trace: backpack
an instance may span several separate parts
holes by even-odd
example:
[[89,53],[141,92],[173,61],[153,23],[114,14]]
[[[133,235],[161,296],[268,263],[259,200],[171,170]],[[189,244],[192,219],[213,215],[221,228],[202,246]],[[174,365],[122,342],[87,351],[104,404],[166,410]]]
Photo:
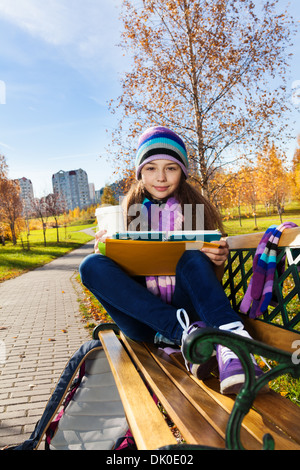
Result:
[[137,449],[128,426],[123,407],[107,358],[99,340],[92,340],[83,344],[68,362],[59,379],[55,389],[50,398],[41,417],[29,439],[17,446],[7,449],[11,450],[36,450],[45,435],[45,450],[114,450]]

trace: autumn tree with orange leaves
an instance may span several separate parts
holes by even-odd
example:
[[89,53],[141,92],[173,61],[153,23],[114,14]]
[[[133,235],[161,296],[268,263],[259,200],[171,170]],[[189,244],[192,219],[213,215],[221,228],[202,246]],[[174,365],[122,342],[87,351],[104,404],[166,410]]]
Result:
[[286,130],[286,120],[282,118],[290,105],[286,95],[285,82],[289,59],[287,51],[293,34],[293,22],[286,12],[278,13],[276,9],[278,0],[258,2],[247,0],[123,0],[121,18],[123,22],[122,44],[131,62],[130,70],[122,77],[122,95],[111,103],[112,111],[122,116],[112,135],[112,151],[115,156],[116,167],[123,173],[133,168],[137,136],[145,127],[153,125],[166,125],[180,134],[188,145],[189,155],[194,171],[193,178],[202,188],[204,193],[212,197],[210,181],[214,174],[226,164],[241,161],[242,157],[256,152],[267,136],[284,137]]
[[286,156],[280,152],[273,143],[272,145],[267,144],[261,153],[258,154],[256,166],[256,185],[260,200],[265,206],[267,215],[269,215],[272,209],[277,211],[282,223],[282,215],[286,199],[290,192],[289,175],[287,168]]
[[20,196],[20,190],[19,183],[13,180],[9,180],[7,174],[8,168],[4,156],[0,156],[0,233],[1,241],[4,245],[4,236],[6,227],[10,228],[11,236],[14,246],[17,242],[17,221],[22,217],[23,205]]
[[300,200],[300,135],[299,133],[297,140],[297,147],[295,151],[292,163],[292,178],[291,176],[292,184],[292,195],[298,200]]

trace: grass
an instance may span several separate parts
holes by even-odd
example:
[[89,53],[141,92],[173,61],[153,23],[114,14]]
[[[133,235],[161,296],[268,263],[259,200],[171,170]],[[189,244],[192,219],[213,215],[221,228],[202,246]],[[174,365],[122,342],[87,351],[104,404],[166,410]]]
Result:
[[[92,237],[80,231],[91,226],[77,225],[79,226],[68,227],[66,233],[64,228],[59,229],[60,244],[56,240],[56,229],[47,229],[46,234],[47,245],[45,248],[42,230],[37,230],[31,231],[29,238],[30,250],[24,250],[19,239],[15,247],[11,242],[7,242],[5,246],[0,245],[0,282],[10,279],[28,271],[36,268],[50,262],[54,259],[63,255],[81,246],[93,238]],[[23,236],[24,246],[27,246],[26,236]]]
[[[263,206],[258,206],[256,213],[256,226],[253,215],[245,215],[245,209],[243,212],[244,214],[241,220],[241,227],[238,218],[237,211],[232,211],[229,219],[224,212],[224,224],[225,232],[230,236],[250,233],[258,231],[264,232],[269,226],[274,224],[279,225],[280,221],[279,215],[275,213],[268,216],[265,215],[265,210]],[[300,203],[296,202],[291,202],[285,206],[285,211],[282,215],[282,222],[293,222],[300,226]]]

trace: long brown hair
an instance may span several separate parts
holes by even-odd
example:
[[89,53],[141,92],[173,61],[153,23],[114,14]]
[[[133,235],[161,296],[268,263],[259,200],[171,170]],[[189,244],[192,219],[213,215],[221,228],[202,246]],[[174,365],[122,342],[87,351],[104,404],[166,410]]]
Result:
[[[204,205],[204,228],[207,230],[219,229],[224,234],[223,224],[220,214],[214,205],[207,199],[193,186],[188,182],[183,174],[182,175],[180,182],[174,194],[174,196],[181,206],[183,214],[184,216],[184,204],[191,204],[193,208],[192,215],[192,227],[194,231],[196,228],[196,205],[200,204]],[[133,183],[126,197],[126,210],[134,204],[142,204],[145,198],[149,196],[144,187],[142,180],[138,180],[137,182]],[[130,223],[135,217],[131,216],[127,216],[127,227]]]

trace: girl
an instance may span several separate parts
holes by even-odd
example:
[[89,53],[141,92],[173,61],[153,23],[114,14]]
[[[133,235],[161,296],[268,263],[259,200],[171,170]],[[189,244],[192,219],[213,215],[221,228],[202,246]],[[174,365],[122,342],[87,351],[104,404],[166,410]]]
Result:
[[[80,266],[80,273],[83,284],[92,292],[104,307],[124,334],[134,340],[158,343],[182,345],[188,335],[197,328],[206,326],[228,330],[250,337],[243,327],[238,314],[233,311],[220,283],[220,271],[228,255],[227,241],[221,240],[219,248],[204,248],[200,251],[186,251],[177,264],[176,276],[155,276],[144,278],[131,278],[113,261],[99,253],[98,244],[106,240],[106,231],[100,230],[95,237],[95,253],[87,257]],[[220,216],[214,207],[194,188],[186,181],[188,174],[188,159],[185,145],[181,138],[169,129],[162,127],[153,127],[145,131],[139,139],[136,161],[136,183],[131,187],[126,200],[127,212],[133,204],[142,204],[146,208],[148,228],[154,230],[182,230],[185,215],[184,210],[186,204],[193,206],[192,219],[192,229],[196,226],[196,204],[204,205],[204,222],[206,230],[217,229],[223,230]],[[217,345],[215,359],[218,363],[221,393],[237,393],[244,382],[244,373],[238,357],[225,347]],[[188,365],[190,371],[199,378],[203,378],[207,371],[207,365]],[[134,216],[127,216],[128,228],[133,221]],[[261,370],[255,364],[257,375],[261,375]],[[212,361],[208,361],[211,367],[215,366]],[[160,217],[166,213],[169,217]]]

